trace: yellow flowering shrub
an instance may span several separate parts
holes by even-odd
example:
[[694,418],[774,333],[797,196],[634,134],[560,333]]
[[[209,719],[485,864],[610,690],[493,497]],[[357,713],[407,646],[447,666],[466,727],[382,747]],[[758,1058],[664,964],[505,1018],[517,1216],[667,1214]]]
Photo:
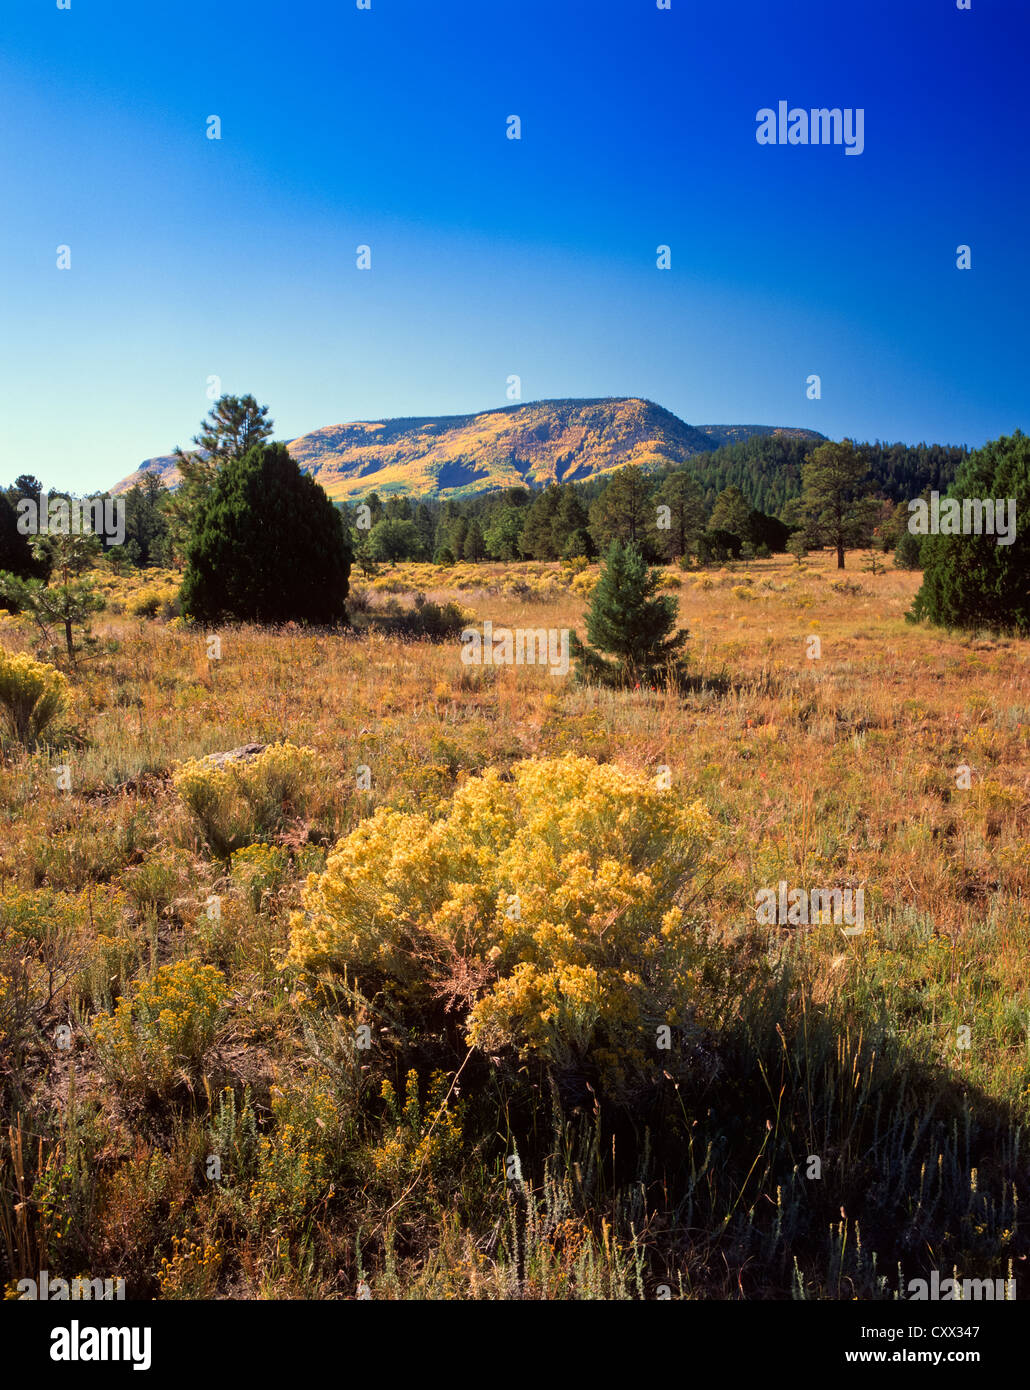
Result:
[[[16,890],[0,893],[0,928],[5,936],[10,932],[36,947],[47,947],[53,943],[72,942],[84,920],[88,921],[93,903],[97,903],[100,929],[106,925],[109,915],[105,910],[107,894],[79,893],[57,893],[46,887],[34,891]],[[111,894],[119,909],[125,909],[124,894]]]
[[69,703],[67,678],[52,665],[38,662],[23,653],[9,655],[0,648],[0,718],[14,740],[28,747],[34,746],[57,718],[67,710]]
[[450,569],[448,573],[448,585],[459,590],[468,590],[480,588],[483,584],[486,577],[482,568],[474,564],[458,565]]
[[103,1015],[93,1023],[93,1038],[106,1067],[128,1088],[160,1092],[170,1087],[181,1074],[198,1065],[214,1039],[227,999],[226,977],[219,969],[189,959],[160,967],[152,979],[135,981],[131,994],[121,996],[113,1015]]
[[1025,798],[1021,788],[1007,787],[995,780],[984,777],[973,785],[973,801],[979,810],[987,812],[996,812],[1013,811],[1023,804]]
[[376,1177],[393,1191],[414,1179],[439,1181],[460,1171],[462,1124],[460,1103],[448,1098],[449,1082],[445,1074],[437,1070],[430,1079],[425,1104],[420,1101],[418,1072],[412,1068],[407,1074],[403,1106],[391,1081],[382,1082],[381,1094],[386,1106],[386,1125],[382,1140],[372,1149],[371,1160]]
[[0,972],[0,1044],[6,1045],[17,1013],[17,1006],[18,1002],[15,995],[13,978],[9,975]]
[[202,759],[192,759],[179,766],[172,778],[175,789],[194,815],[213,854],[224,859],[259,836],[281,829],[289,817],[302,815],[313,795],[319,772],[319,757],[313,749],[286,742],[268,746],[251,760],[238,760],[219,766]]
[[138,964],[138,952],[129,932],[128,919],[129,900],[122,890],[106,885],[97,885],[78,892],[58,892],[46,887],[33,890],[0,892],[0,940],[16,951],[22,967],[18,974],[36,996],[46,1000],[52,989],[56,963],[71,959],[75,968],[71,978],[72,997],[92,1003],[109,999],[112,987],[126,976],[125,963]]
[[76,993],[93,1007],[106,1008],[124,987],[127,979],[141,965],[141,954],[147,950],[128,929],[123,929],[109,933],[99,930],[90,943],[83,966],[75,980]]
[[176,615],[179,591],[179,585],[175,583],[149,585],[136,591],[127,604],[129,611],[133,616],[153,618],[162,614],[169,617]]
[[465,1009],[468,1042],[490,1053],[507,1046],[561,1067],[576,1066],[587,1052],[614,1086],[631,1070],[653,1066],[655,1027],[685,1021],[695,942],[681,906],[685,889],[705,858],[713,827],[701,803],[685,805],[644,775],[570,755],[516,763],[509,777],[496,768],[465,782],[435,816],[380,809],[335,846],[323,874],[308,877],[301,910],[292,916],[289,961],[308,973],[346,969],[364,984],[389,990],[408,1008],[428,1010],[441,999]]
[[230,871],[232,880],[245,894],[255,911],[259,910],[263,894],[275,891],[285,880],[289,866],[289,857],[286,851],[278,846],[260,843],[244,847],[232,854]]
[[293,1090],[272,1089],[272,1106],[275,1130],[259,1138],[257,1152],[257,1175],[250,1192],[251,1209],[259,1223],[290,1227],[300,1222],[317,1203],[331,1196],[332,1150],[338,1142],[342,1119],[337,1103],[327,1085],[318,1082]]
[[565,581],[563,577],[556,573],[534,574],[528,572],[506,575],[500,582],[500,592],[509,596],[532,602],[549,602],[559,598],[571,587],[571,583]]
[[155,617],[159,614],[169,616],[177,610],[181,575],[171,569],[152,567],[123,574],[116,573],[106,566],[99,566],[90,571],[89,578],[94,587],[104,596],[107,611],[116,614],[130,613],[135,616]]
[[214,1292],[222,1262],[221,1244],[218,1240],[212,1245],[203,1241],[195,1242],[184,1237],[172,1236],[173,1253],[171,1259],[162,1258],[158,1277],[161,1298],[167,1300],[201,1300],[209,1298]]

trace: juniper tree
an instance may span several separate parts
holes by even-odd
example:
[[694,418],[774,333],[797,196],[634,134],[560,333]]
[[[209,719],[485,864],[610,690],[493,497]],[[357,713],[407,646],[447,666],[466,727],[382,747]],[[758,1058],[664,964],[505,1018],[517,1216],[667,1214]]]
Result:
[[18,519],[14,508],[4,493],[0,492],[0,572],[6,572],[22,578],[37,576],[38,565],[33,556],[28,539],[18,529]]
[[717,564],[724,564],[731,560],[739,558],[742,546],[740,538],[734,533],[719,529],[707,529],[699,535],[697,542],[698,559],[702,565]]
[[615,540],[608,549],[599,579],[592,592],[586,619],[588,646],[573,633],[570,645],[577,664],[577,673],[586,680],[616,686],[662,682],[681,673],[677,655],[688,635],[686,631],[675,631],[678,607],[673,596],[656,594],[661,574],[649,567],[638,547]]
[[896,568],[911,570],[918,570],[922,567],[921,554],[922,542],[920,537],[911,533],[906,529],[898,536],[894,549],[894,564]]
[[[982,534],[928,534],[920,538],[919,554],[924,579],[910,615],[944,627],[1030,633],[1030,536],[1024,520],[1030,512],[1030,437],[1020,432],[990,442],[964,460],[946,498],[975,503]],[[1014,503],[1013,534],[999,544],[996,503],[1001,501],[1003,518],[1012,515],[1010,501]],[[994,534],[987,532],[982,505],[988,503]],[[941,503],[941,528],[946,507]]]
[[203,621],[237,620],[272,624],[295,620],[326,624],[344,620],[351,555],[342,517],[320,485],[302,472],[283,443],[255,446],[241,459],[229,461],[217,472],[208,495],[201,501],[196,526],[186,551],[187,566],[181,593],[184,613]]

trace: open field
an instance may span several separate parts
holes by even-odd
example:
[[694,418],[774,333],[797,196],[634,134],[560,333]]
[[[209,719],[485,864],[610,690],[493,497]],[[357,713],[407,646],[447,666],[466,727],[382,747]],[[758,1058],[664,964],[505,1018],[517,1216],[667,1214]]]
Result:
[[[582,629],[591,575],[555,565],[400,565],[365,583],[354,573],[356,631],[340,634],[222,628],[220,659],[208,659],[207,633],[168,619],[175,576],[107,581],[112,605],[95,623],[101,646],[71,675],[75,705],[61,746],[28,753],[8,745],[0,770],[0,1283],[36,1273],[126,1277],[130,1297],[355,1297],[366,1284],[374,1297],[652,1297],[663,1284],[677,1297],[886,1297],[932,1268],[978,1277],[1023,1277],[1030,1236],[1018,1208],[1026,1193],[1030,1081],[1030,645],[1016,640],[954,636],[905,622],[919,574],[866,571],[855,553],[842,575],[822,553],[800,566],[785,556],[719,571],[665,571],[686,628],[692,685],[685,693],[596,690],[532,666],[464,667],[458,641],[407,640],[389,620],[419,592],[501,627]],[[570,752],[668,781],[672,798],[703,804],[715,822],[708,867],[689,905],[698,944],[691,1056],[635,1107],[563,1092],[543,1070],[468,1050],[458,1027],[427,1037],[350,995],[318,1006],[285,957],[305,875],[321,872],[332,844],[380,806],[427,813],[483,769]],[[287,742],[316,751],[301,815],[249,837],[269,847],[217,858],[170,779],[177,763],[243,745]],[[105,1025],[134,981],[156,983],[160,967],[194,963],[184,987],[207,1022],[157,1086],[135,1035]],[[829,922],[795,930],[756,924],[755,893],[779,884],[865,890],[865,933],[849,937]],[[33,634],[10,617],[0,624],[0,644],[26,650]],[[363,1054],[347,1040],[366,1019],[374,1042]],[[55,790],[54,766],[67,765],[71,790]],[[523,1182],[512,1182],[509,1157],[518,1152]]]

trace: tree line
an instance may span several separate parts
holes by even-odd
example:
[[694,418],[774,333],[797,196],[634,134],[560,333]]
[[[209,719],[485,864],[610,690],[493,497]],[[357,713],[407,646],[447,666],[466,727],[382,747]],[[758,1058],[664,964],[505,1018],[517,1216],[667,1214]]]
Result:
[[[173,565],[183,570],[183,611],[208,620],[228,614],[268,622],[299,616],[318,623],[341,620],[352,559],[367,569],[402,560],[453,562],[592,559],[608,554],[614,542],[631,549],[643,563],[723,564],[789,550],[800,561],[810,548],[830,548],[843,570],[848,550],[873,545],[895,554],[896,564],[928,570],[916,609],[918,616],[955,622],[967,610],[995,623],[1019,626],[1026,603],[1025,541],[1005,546],[956,548],[954,536],[915,536],[908,523],[911,498],[936,491],[979,488],[974,495],[1018,497],[1029,506],[1025,435],[994,441],[976,453],[937,446],[902,446],[764,436],[713,451],[683,466],[653,472],[627,465],[600,479],[443,500],[369,494],[362,501],[333,504],[316,481],[301,472],[284,444],[271,442],[274,424],[253,396],[225,396],[215,403],[189,448],[174,451],[182,482],[174,492],[149,475],[125,493],[125,544],[113,547],[105,536],[24,536],[16,523],[18,504],[44,493],[39,480],[24,474],[0,495],[0,601],[56,621],[88,612],[91,602],[85,574],[104,548],[113,568]],[[989,592],[974,603],[960,592],[973,583]],[[776,515],[756,505],[782,497]]]
[[[806,549],[824,543],[804,497],[804,466],[825,444],[788,435],[770,435],[715,449],[674,468],[652,471],[626,466],[607,477],[535,490],[513,486],[498,493],[440,500],[371,494],[358,502],[340,504],[358,562],[364,565],[405,560],[434,560],[440,563],[595,558],[615,539],[634,542],[651,563],[689,558],[705,564],[783,551],[792,535],[802,531]],[[154,565],[183,567],[196,508],[218,468],[272,435],[268,409],[250,396],[225,395],[215,405],[189,448],[174,451],[181,480],[174,493],[149,473],[125,493],[125,540],[116,562],[144,568]],[[880,499],[879,510],[868,509],[843,530],[865,544],[875,536],[893,550],[901,534],[887,504],[948,487],[968,450],[927,444],[912,447],[877,443],[852,446],[864,493]],[[0,501],[0,569],[24,570],[29,563],[9,515]],[[12,506],[43,491],[38,479],[22,475],[5,493]],[[916,557],[910,545],[900,561],[911,564]]]

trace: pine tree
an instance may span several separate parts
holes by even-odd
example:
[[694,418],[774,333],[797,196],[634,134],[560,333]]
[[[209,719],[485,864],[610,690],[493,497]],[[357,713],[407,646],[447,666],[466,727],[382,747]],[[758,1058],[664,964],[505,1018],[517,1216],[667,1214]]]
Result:
[[655,556],[654,542],[657,513],[651,496],[652,482],[639,466],[627,465],[617,470],[607,486],[590,508],[590,530],[594,542],[600,551],[605,551],[615,539],[635,545],[647,557]]
[[997,532],[988,535],[982,521],[983,534],[927,534],[921,538],[920,555],[924,580],[913,605],[911,617],[952,628],[1030,633],[1030,535],[1021,520],[1030,514],[1030,438],[1019,431],[991,442],[965,459],[946,497],[987,501],[1003,500],[1003,526],[1009,513],[1009,498],[1014,502],[1015,539],[999,545]]
[[280,623],[292,620],[328,624],[344,619],[351,555],[341,514],[318,484],[302,473],[283,443],[254,446],[243,458],[223,464],[200,506],[193,534],[187,548],[187,567],[181,593],[184,613],[207,623],[227,620]]
[[134,484],[125,495],[125,547],[135,565],[141,567],[157,564],[166,558],[166,543],[168,531],[168,522],[165,510],[167,492],[159,477],[152,473],[146,473],[141,483]]
[[435,519],[431,508],[424,503],[419,503],[415,511],[415,524],[419,534],[423,552],[427,557],[433,553],[435,532]]
[[462,559],[468,562],[478,562],[484,558],[485,552],[482,529],[478,518],[473,518],[469,524],[462,549]]
[[[59,650],[58,629],[63,637],[68,661],[74,666],[82,648],[92,646],[95,640],[90,629],[91,616],[105,608],[105,602],[89,572],[95,567],[102,551],[101,539],[92,534],[54,533],[45,539],[38,537],[30,545],[37,559],[46,551],[52,566],[47,583],[37,578],[18,578],[11,574],[0,574],[0,597],[33,619],[40,630],[46,648],[56,656]],[[81,628],[82,646],[76,644],[75,627]]]
[[708,529],[715,531],[725,531],[737,537],[741,543],[750,540],[750,524],[751,508],[738,487],[731,485],[719,494],[708,522]]
[[450,524],[448,531],[446,543],[457,561],[463,557],[465,542],[468,534],[469,524],[466,517],[459,514]]
[[556,543],[555,528],[560,502],[560,489],[554,483],[537,495],[527,510],[519,544],[522,555],[530,559],[547,560],[558,558],[558,549]]
[[173,451],[180,476],[180,482],[168,507],[168,522],[172,548],[177,559],[182,559],[194,527],[200,505],[211,489],[218,469],[228,462],[242,459],[253,446],[270,438],[274,424],[268,417],[268,407],[258,405],[252,394],[241,397],[227,394],[218,399],[201,425],[198,433],[193,439],[194,450],[186,452],[179,446]]
[[669,528],[658,530],[658,544],[666,559],[677,559],[694,553],[699,534],[704,528],[704,509],[702,489],[696,477],[683,469],[671,474],[662,482],[655,503],[669,507]]
[[869,539],[878,507],[868,496],[868,462],[849,439],[838,443],[828,442],[815,449],[802,467],[803,503],[807,526],[837,552],[837,569],[845,569],[845,549],[862,544]]
[[596,553],[589,534],[589,520],[588,515],[575,489],[570,485],[561,487],[561,494],[552,527],[553,548],[561,559],[589,558]]
[[258,405],[253,395],[239,397],[227,394],[219,398],[201,425],[200,430],[193,442],[199,451],[219,463],[242,459],[254,446],[269,438],[273,430],[273,423],[268,417],[269,407]]
[[674,631],[677,619],[677,604],[673,596],[656,594],[661,574],[649,568],[638,547],[615,540],[608,549],[600,577],[591,594],[586,626],[588,647],[573,633],[571,646],[581,678],[615,686],[662,682],[679,676],[681,669],[676,654],[688,637],[687,631]]
[[34,475],[19,475],[11,487],[6,490],[7,499],[15,509],[21,500],[30,500],[37,503],[44,486]]

